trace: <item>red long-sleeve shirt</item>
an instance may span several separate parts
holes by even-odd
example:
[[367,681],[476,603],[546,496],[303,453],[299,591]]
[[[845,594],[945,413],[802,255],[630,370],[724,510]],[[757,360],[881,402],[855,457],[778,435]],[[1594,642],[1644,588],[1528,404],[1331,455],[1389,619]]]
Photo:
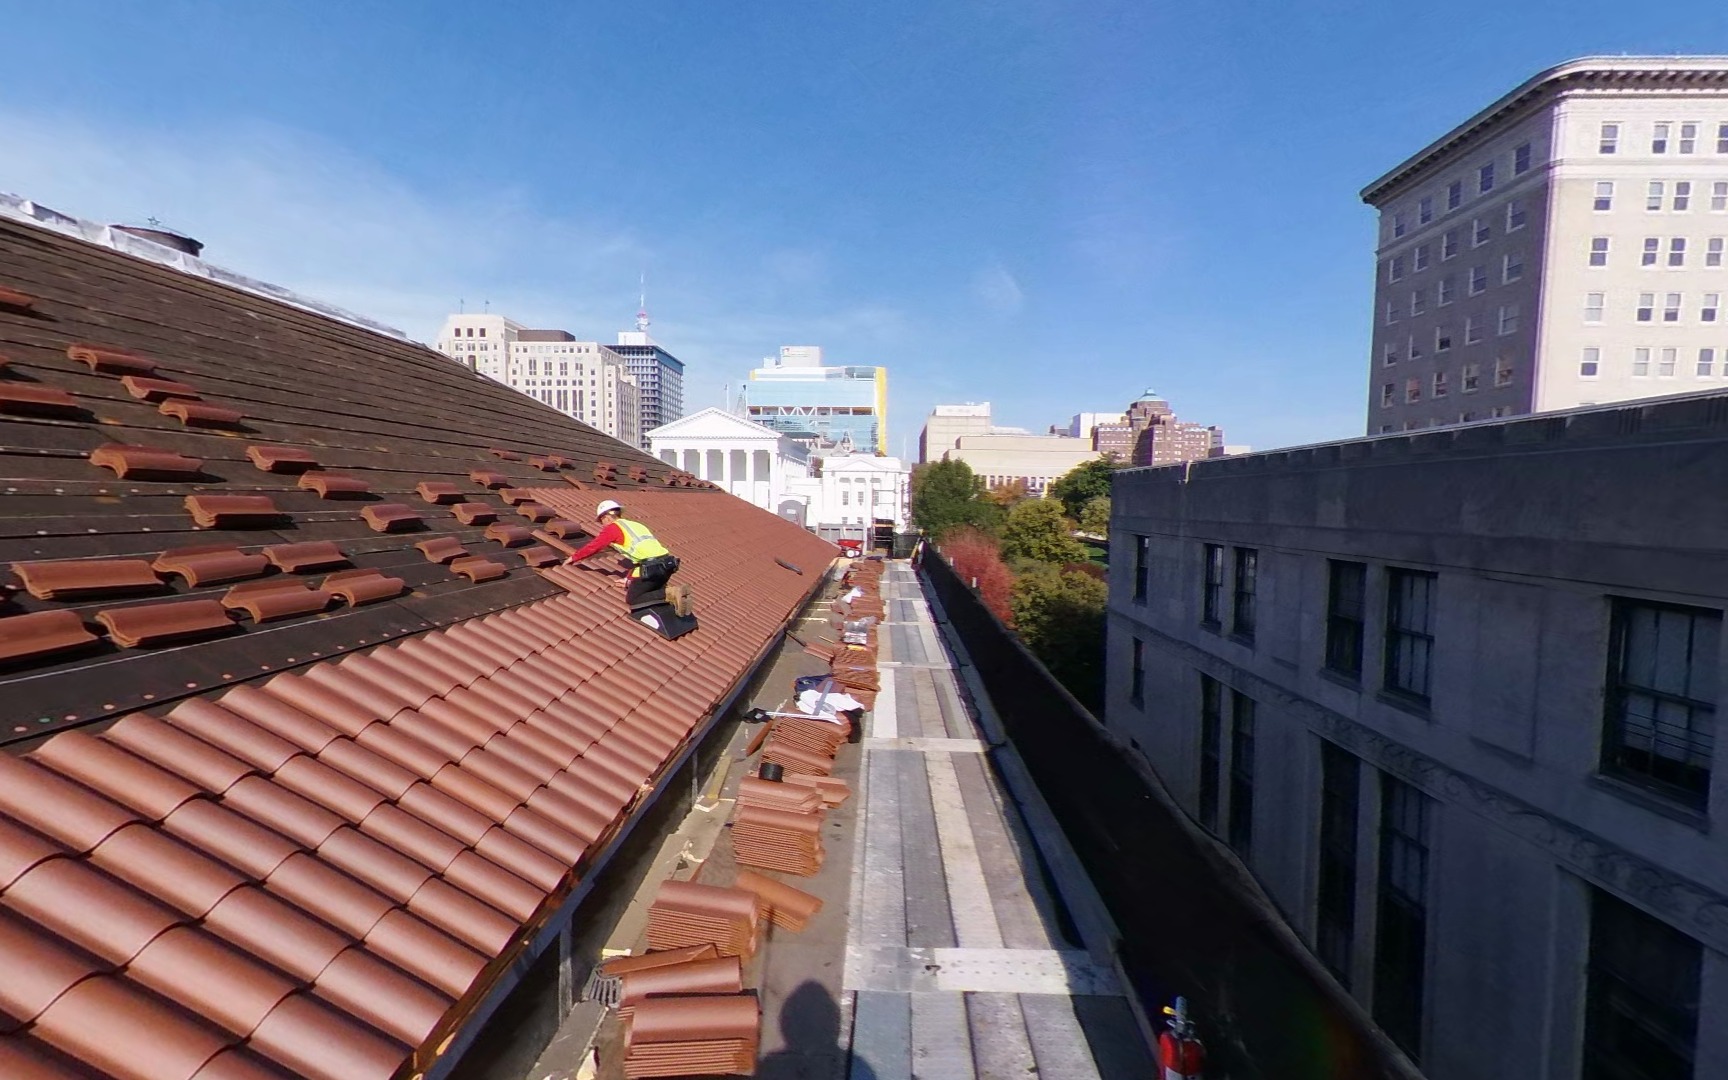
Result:
[[592,541],[570,556],[569,563],[579,563],[599,553],[607,547],[614,544],[623,544],[626,538],[623,531],[615,521],[606,525]]

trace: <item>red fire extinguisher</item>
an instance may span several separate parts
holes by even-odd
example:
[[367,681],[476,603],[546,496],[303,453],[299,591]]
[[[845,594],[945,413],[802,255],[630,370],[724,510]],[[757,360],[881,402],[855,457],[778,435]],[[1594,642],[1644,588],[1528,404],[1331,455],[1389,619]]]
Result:
[[1177,997],[1173,1005],[1164,1007],[1163,1014],[1168,1017],[1167,1028],[1159,1037],[1159,1055],[1162,1072],[1160,1080],[1202,1080],[1204,1069],[1204,1047],[1196,1036],[1195,1027],[1188,1015],[1186,998]]

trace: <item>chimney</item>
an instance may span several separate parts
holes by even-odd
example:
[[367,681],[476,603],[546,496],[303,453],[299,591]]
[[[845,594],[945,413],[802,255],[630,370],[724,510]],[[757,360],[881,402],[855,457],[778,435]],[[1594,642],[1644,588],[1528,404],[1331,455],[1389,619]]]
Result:
[[195,257],[199,256],[204,247],[202,242],[172,231],[160,228],[123,225],[113,225],[115,230],[139,237],[182,252]]

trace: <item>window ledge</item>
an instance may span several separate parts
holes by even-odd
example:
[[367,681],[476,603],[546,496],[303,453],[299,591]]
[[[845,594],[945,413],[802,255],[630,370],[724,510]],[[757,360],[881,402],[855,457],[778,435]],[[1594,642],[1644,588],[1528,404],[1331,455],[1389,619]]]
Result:
[[1352,677],[1329,668],[1320,668],[1317,673],[1320,678],[1353,692],[1360,693],[1363,689],[1360,677]]
[[1213,634],[1222,634],[1222,623],[1203,620],[1199,623],[1199,627],[1203,630]]
[[1684,806],[1649,789],[1608,774],[1596,773],[1587,778],[1590,785],[1649,811],[1678,822],[1705,834],[1710,831],[1710,821],[1707,812]]
[[1249,649],[1253,649],[1255,645],[1255,637],[1251,634],[1233,633],[1228,635],[1228,639]]
[[1431,703],[1393,691],[1382,690],[1375,693],[1376,700],[1420,719],[1431,722],[1433,718]]

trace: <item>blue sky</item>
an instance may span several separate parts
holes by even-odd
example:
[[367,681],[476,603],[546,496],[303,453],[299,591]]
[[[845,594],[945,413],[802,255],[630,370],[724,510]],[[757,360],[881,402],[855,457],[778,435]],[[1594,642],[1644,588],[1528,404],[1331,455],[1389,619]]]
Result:
[[999,422],[1040,429],[1075,412],[1116,409],[1152,386],[1185,418],[1224,425],[1231,440],[1266,448],[1361,433],[1372,282],[1372,214],[1355,195],[1369,181],[1543,67],[1588,53],[1728,53],[1728,4],[1675,0],[1661,7],[1574,0],[1559,20],[1544,6],[1456,0],[1441,7],[1348,2],[1172,4],[1107,0],[876,0],[872,3],[515,3],[57,0],[50,5],[0,0],[0,22],[14,42],[0,76],[0,187],[87,218],[140,221],[151,215],[207,241],[210,259],[384,320],[425,341],[459,301],[606,341],[634,317],[638,273],[647,272],[655,337],[689,363],[688,410],[723,402],[727,387],[782,344],[821,344],[833,362],[890,365],[892,450],[911,444],[933,403],[990,399]]

